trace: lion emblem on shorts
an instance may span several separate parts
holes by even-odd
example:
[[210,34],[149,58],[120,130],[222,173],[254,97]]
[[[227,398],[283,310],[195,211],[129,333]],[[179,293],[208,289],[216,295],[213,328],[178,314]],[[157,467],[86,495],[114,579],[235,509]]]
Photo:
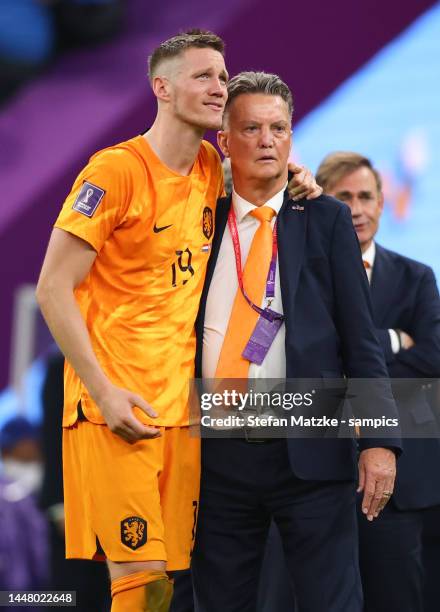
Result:
[[147,537],[147,524],[145,520],[136,516],[132,516],[121,521],[121,540],[123,544],[132,549],[135,550],[146,543]]
[[204,236],[209,240],[213,233],[213,214],[211,208],[205,207],[203,211],[202,225],[203,231]]

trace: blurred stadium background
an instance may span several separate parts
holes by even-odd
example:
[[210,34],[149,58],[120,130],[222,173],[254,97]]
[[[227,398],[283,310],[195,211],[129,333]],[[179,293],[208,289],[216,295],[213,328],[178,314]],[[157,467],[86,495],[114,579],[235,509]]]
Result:
[[[34,288],[54,219],[76,175],[95,150],[145,131],[154,117],[155,103],[146,78],[146,57],[158,42],[187,27],[209,28],[224,37],[227,47],[227,64],[231,75],[248,68],[279,73],[294,91],[295,104],[293,158],[315,170],[323,156],[334,149],[355,150],[372,157],[385,177],[386,207],[378,242],[431,265],[439,277],[440,172],[440,3],[429,0],[403,0],[399,3],[370,0],[347,0],[295,2],[288,0],[223,0],[219,3],[205,0],[128,0],[117,2],[110,0],[3,0],[0,9],[0,73],[2,85],[0,115],[0,180],[1,184],[0,227],[1,294],[0,309],[0,426],[18,412],[38,424],[41,419],[41,388],[52,340],[38,312],[34,297]],[[10,84],[15,67],[20,66],[23,85]],[[114,4],[109,13],[101,12],[105,4]],[[47,6],[56,9],[48,15]]]
[[[386,208],[379,238],[386,246],[429,263],[440,274],[440,258],[437,247],[440,210],[438,204],[440,156],[440,3],[429,0],[402,0],[397,11],[395,3],[373,0],[295,3],[284,0],[272,0],[269,9],[265,0],[224,0],[220,3],[195,0],[183,3],[176,0],[125,0],[111,25],[104,19],[100,36],[99,21],[81,31],[81,21],[73,21],[72,28],[79,35],[74,44],[64,44],[65,27],[58,36],[58,54],[2,104],[0,111],[0,178],[2,186],[2,203],[0,207],[0,259],[2,266],[0,381],[0,425],[17,410],[24,411],[32,421],[40,419],[39,387],[44,370],[44,356],[52,341],[36,310],[33,291],[53,222],[76,174],[94,151],[145,130],[154,117],[155,103],[146,79],[146,58],[152,48],[163,39],[186,27],[204,27],[216,31],[226,39],[228,67],[231,75],[243,69],[261,69],[278,73],[291,85],[295,98],[293,158],[315,170],[323,155],[334,149],[358,150],[372,157],[385,176]],[[0,15],[0,53],[6,54],[12,33],[21,31],[18,19],[26,19],[26,10],[14,16],[10,8],[21,4],[22,0],[4,3]],[[54,44],[46,25],[17,43],[25,49],[19,53],[42,55]],[[28,9],[37,0],[23,0]]]

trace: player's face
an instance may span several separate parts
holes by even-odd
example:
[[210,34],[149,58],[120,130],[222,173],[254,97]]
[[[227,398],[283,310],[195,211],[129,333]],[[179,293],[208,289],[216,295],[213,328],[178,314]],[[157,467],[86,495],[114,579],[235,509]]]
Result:
[[279,96],[256,93],[240,95],[235,99],[228,110],[227,125],[225,129],[219,133],[219,144],[224,154],[231,158],[231,164],[234,180],[264,180],[280,178],[284,176],[287,181],[287,164],[291,146],[291,123],[287,103]]
[[183,53],[179,59],[173,80],[172,99],[173,108],[175,115],[186,123],[204,129],[219,129],[221,125],[223,112],[227,97],[227,90],[226,86],[228,78],[223,57],[220,53],[210,48],[190,48]]
[[375,178],[370,169],[366,167],[362,167],[341,178],[327,193],[346,203],[350,207],[354,226],[363,252],[369,247],[378,229],[380,217],[383,209],[383,195],[378,191]]

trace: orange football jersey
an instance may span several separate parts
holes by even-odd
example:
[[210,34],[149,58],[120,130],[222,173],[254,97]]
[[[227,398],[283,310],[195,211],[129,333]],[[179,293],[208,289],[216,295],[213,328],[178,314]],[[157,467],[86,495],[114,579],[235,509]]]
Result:
[[[216,200],[223,192],[223,176],[219,156],[210,144],[203,141],[191,173],[187,176],[178,175],[163,164],[142,135],[98,152],[80,174],[64,204],[55,226],[85,240],[98,252],[89,274],[74,292],[89,332],[94,351],[103,369],[114,384],[139,394],[150,403],[159,415],[153,424],[163,426],[187,425],[188,382],[194,371],[195,336],[194,327],[213,235]],[[76,421],[79,400],[86,418],[95,423],[105,423],[102,415],[71,366],[66,361],[65,376],[65,401],[63,425],[67,427]],[[145,424],[154,422],[138,408],[135,413]]]

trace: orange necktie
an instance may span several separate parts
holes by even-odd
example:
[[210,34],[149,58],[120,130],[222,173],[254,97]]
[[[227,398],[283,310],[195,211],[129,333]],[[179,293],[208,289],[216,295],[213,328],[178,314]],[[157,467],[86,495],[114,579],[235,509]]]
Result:
[[365,269],[367,270],[371,268],[371,266],[369,262],[365,260],[363,260],[363,264]]
[[[241,355],[254,329],[259,316],[257,312],[250,306],[243,296],[239,286],[236,294],[228,325],[221,350],[216,372],[216,378],[247,378],[250,364],[248,360],[244,359]],[[243,283],[245,291],[252,302],[258,306],[261,305],[265,291],[268,272],[272,255],[272,249],[273,235],[271,225],[271,221],[276,211],[266,206],[253,209],[250,214],[260,221],[260,225],[255,233],[243,271]]]

